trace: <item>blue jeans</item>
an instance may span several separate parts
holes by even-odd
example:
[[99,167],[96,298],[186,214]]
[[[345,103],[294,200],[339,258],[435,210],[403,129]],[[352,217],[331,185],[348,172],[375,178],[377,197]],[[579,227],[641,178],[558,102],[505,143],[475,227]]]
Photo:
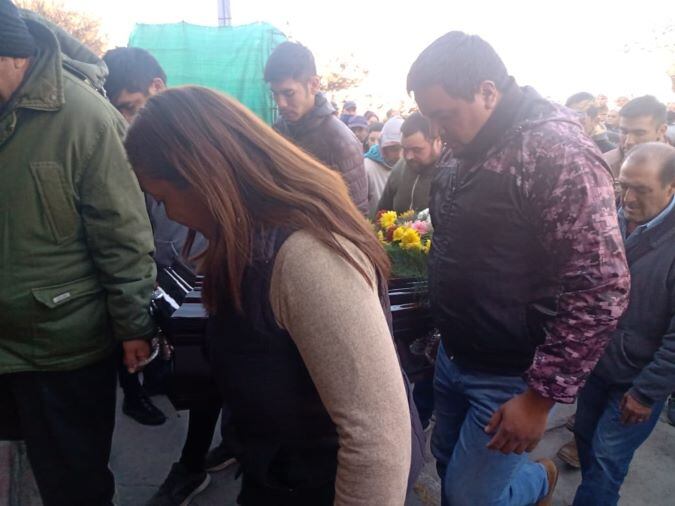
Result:
[[530,460],[527,455],[504,454],[485,448],[492,436],[485,433],[484,429],[494,412],[504,403],[526,390],[527,386],[521,377],[495,375],[463,369],[449,359],[442,345],[439,349],[434,380],[436,423],[432,437],[432,451],[437,460],[437,469],[442,482],[442,506],[522,506],[534,504],[549,492],[547,474],[543,466]]
[[431,417],[433,413],[434,404],[433,378],[430,373],[428,378],[425,378],[414,383],[413,394],[413,399],[418,411],[423,430],[427,428],[430,422]]
[[619,491],[627,473],[635,451],[644,442],[654,429],[665,402],[656,403],[653,408],[651,417],[645,422],[632,425],[623,425],[620,420],[620,403],[626,389],[608,385],[605,381],[592,374],[579,396],[575,424],[575,432],[582,472],[582,481],[576,493],[573,506],[604,506],[617,505],[619,498]]

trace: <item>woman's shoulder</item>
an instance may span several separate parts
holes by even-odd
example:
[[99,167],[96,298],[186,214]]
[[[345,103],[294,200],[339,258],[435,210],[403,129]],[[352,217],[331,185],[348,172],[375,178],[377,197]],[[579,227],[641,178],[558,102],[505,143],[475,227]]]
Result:
[[[331,248],[315,234],[308,230],[302,229],[292,233],[285,242],[278,255],[275,271],[278,266],[286,272],[298,272],[306,274],[310,272],[324,272],[327,278],[336,273],[341,272],[346,268],[354,268],[337,251]],[[334,236],[342,247],[353,260],[366,271],[371,279],[375,278],[374,268],[366,255],[360,250],[358,246],[345,237],[335,234]]]

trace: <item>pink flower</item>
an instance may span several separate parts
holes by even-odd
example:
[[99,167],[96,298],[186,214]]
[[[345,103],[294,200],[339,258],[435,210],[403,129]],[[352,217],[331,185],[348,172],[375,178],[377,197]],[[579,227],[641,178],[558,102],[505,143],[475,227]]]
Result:
[[423,236],[429,232],[429,224],[425,221],[416,221],[412,223],[412,228],[417,231],[420,235],[421,236]]

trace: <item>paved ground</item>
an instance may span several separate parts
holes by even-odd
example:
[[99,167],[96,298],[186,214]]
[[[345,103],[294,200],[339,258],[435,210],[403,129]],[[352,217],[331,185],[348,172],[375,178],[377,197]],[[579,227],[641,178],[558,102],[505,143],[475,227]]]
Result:
[[[118,505],[123,506],[142,506],[162,482],[172,463],[177,460],[187,426],[186,413],[175,413],[166,398],[155,398],[157,405],[165,411],[169,419],[163,426],[155,428],[138,425],[119,411],[111,464],[117,477],[118,493]],[[672,474],[675,469],[675,428],[661,421],[650,438],[637,453],[630,473],[622,490],[621,506],[675,506],[675,481]],[[212,475],[212,482],[208,489],[192,502],[192,506],[234,506],[239,483],[234,478],[234,470],[230,469]],[[534,458],[554,456],[558,448],[570,438],[570,433],[562,426],[566,417],[573,411],[572,407],[564,406],[557,409],[551,418],[550,429],[534,454]],[[439,505],[439,483],[431,460],[418,483],[417,494],[409,499],[406,506]],[[563,467],[555,499],[554,506],[565,506],[570,505],[580,477],[578,472]]]

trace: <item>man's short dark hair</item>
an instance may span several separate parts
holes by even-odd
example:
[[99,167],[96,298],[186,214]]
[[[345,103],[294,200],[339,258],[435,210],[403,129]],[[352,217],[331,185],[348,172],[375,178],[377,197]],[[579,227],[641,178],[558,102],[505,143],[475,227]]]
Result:
[[596,119],[600,113],[600,109],[598,106],[592,105],[591,105],[584,111],[587,116],[592,119]]
[[658,142],[650,142],[637,145],[626,154],[626,163],[635,164],[641,164],[650,161],[654,161],[660,165],[660,178],[661,182],[664,186],[675,183],[675,149],[666,143]]
[[506,87],[509,81],[508,72],[503,62],[494,49],[485,41],[477,35],[471,35],[458,31],[452,31],[439,38],[426,48],[422,52],[411,66],[407,79],[407,87],[408,93],[434,85],[441,85],[448,95],[472,101],[482,82],[487,81],[493,81],[500,92]]
[[579,92],[569,97],[565,103],[566,107],[570,108],[579,103],[585,101],[591,100],[595,100],[595,97],[591,93],[585,92]]
[[661,169],[661,181],[664,186],[670,184],[675,183],[675,150],[674,148],[673,153],[664,160]]
[[123,90],[132,93],[140,92],[147,93],[154,79],[159,77],[166,85],[167,81],[166,74],[154,56],[144,49],[133,47],[118,47],[106,52],[103,59],[109,70],[109,74],[104,85],[106,93],[110,100],[114,100]]
[[401,130],[402,137],[408,137],[419,132],[423,135],[426,140],[431,140],[431,126],[430,121],[419,112],[416,112],[412,114],[402,123]]
[[317,74],[314,57],[310,50],[301,44],[287,41],[277,46],[268,59],[264,72],[264,78],[267,83],[281,81],[290,78],[299,81],[306,81]]
[[667,123],[667,110],[665,105],[659,101],[654,96],[648,95],[644,96],[635,98],[622,107],[619,113],[621,117],[630,118],[635,118],[644,116],[648,116],[653,118],[655,124],[659,125]]

